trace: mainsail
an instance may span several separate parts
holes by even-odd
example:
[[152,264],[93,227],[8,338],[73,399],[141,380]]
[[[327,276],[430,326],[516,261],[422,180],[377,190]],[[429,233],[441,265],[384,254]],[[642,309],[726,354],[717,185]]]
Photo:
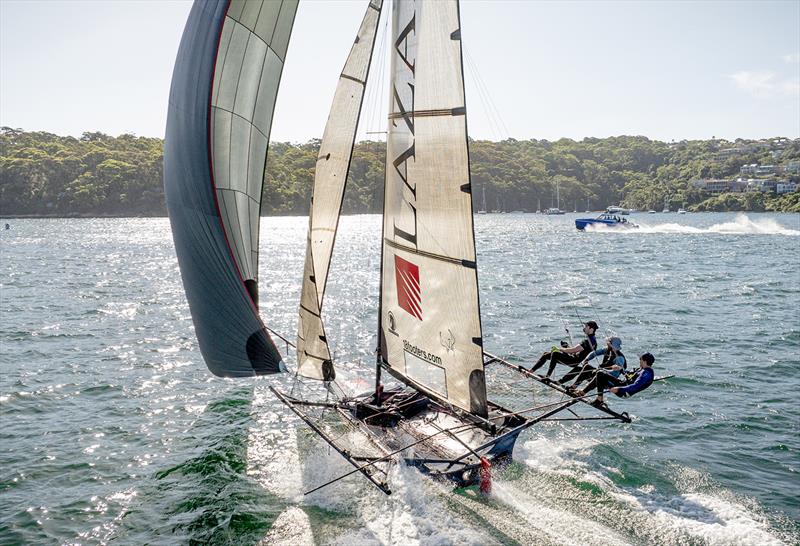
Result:
[[192,7],[177,55],[170,94],[164,153],[164,174],[166,198],[179,265],[200,348],[208,367],[215,375],[231,377],[275,373],[282,369],[282,360],[258,313],[258,247],[262,184],[274,106],[298,0],[198,1]]
[[473,223],[459,11],[457,0],[426,2],[396,0],[393,5],[391,98],[388,131],[383,234],[379,342],[381,364],[396,377],[435,398],[484,418],[487,410]]
[[298,373],[306,377],[328,381],[333,379],[335,375],[321,314],[325,290],[343,196],[364,95],[383,0],[371,0],[339,79],[318,155],[309,221],[309,227],[299,315],[297,346]]

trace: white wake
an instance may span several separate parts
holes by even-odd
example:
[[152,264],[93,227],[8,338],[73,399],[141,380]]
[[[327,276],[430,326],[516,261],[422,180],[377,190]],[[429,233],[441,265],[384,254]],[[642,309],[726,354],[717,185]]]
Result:
[[[732,221],[724,222],[705,227],[697,227],[673,222],[661,224],[653,224],[639,223],[639,229],[620,229],[597,224],[588,226],[586,231],[601,233],[638,234],[659,233],[690,234],[710,234],[771,235],[781,235],[796,236],[800,235],[800,229],[787,228],[775,220],[770,218],[753,220],[745,214],[741,213]],[[800,218],[798,218],[798,224],[800,224]]]

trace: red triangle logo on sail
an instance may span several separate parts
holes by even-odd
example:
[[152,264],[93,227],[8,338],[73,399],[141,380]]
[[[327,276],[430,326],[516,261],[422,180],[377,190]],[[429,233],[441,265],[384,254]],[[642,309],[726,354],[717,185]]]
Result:
[[421,299],[421,295],[419,275],[419,270],[418,266],[395,255],[395,267],[398,303],[401,308],[418,319],[422,321]]

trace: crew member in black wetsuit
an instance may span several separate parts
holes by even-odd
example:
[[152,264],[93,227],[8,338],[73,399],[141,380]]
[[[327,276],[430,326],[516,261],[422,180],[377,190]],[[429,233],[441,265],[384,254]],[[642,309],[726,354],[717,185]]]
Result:
[[555,348],[550,351],[543,353],[539,359],[529,371],[534,372],[544,365],[547,360],[550,359],[550,365],[544,380],[545,382],[549,382],[557,364],[559,363],[574,367],[579,364],[593,351],[597,350],[597,344],[595,334],[598,328],[597,323],[593,320],[585,323],[583,327],[583,331],[587,338],[577,345],[561,349]]
[[606,339],[606,346],[590,353],[582,362],[566,374],[558,381],[559,385],[564,385],[575,379],[574,383],[567,390],[577,388],[579,384],[594,377],[597,369],[590,365],[589,362],[596,357],[603,356],[599,368],[603,370],[616,378],[626,371],[627,365],[625,357],[621,350],[621,338],[613,336]]

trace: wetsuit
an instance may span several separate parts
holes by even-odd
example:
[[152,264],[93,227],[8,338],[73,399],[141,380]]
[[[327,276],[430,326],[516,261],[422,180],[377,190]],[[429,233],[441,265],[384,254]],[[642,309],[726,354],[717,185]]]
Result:
[[[599,368],[606,370],[612,377],[617,377],[626,370],[626,360],[624,354],[620,351],[609,351],[604,347],[589,354],[586,358],[587,364],[580,366],[576,366],[557,382],[562,385],[568,383],[577,377],[575,384],[576,385],[592,378],[595,374],[597,369],[587,363],[596,356],[604,356]],[[616,370],[609,370],[613,365],[618,365],[622,367],[622,371]]]
[[615,394],[619,397],[629,397],[649,387],[654,381],[654,372],[652,368],[639,368],[629,380],[624,374],[617,378],[603,372],[597,373],[595,377],[586,387],[586,393],[596,385],[599,396],[610,387],[619,387],[619,391]]
[[581,351],[575,354],[569,354],[559,351],[552,351],[543,353],[539,359],[529,371],[534,372],[537,370],[549,359],[550,365],[546,375],[550,378],[555,368],[557,363],[565,364],[573,367],[582,362],[590,353],[597,348],[596,335],[591,335],[581,342]]

